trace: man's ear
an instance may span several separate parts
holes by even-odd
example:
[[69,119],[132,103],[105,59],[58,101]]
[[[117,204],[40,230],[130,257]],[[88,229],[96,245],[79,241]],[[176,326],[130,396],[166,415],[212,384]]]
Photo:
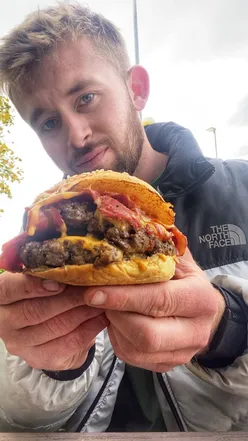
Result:
[[134,105],[137,111],[143,110],[145,106],[149,96],[150,87],[149,82],[149,77],[147,71],[142,66],[138,65],[131,68],[129,72],[128,83]]

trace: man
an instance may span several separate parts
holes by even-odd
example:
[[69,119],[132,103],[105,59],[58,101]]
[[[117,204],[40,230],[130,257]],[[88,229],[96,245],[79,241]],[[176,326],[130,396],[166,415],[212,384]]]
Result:
[[[104,18],[78,5],[60,5],[31,15],[5,38],[0,49],[0,82],[11,98],[21,116],[36,131],[47,153],[67,176],[100,168],[127,171],[153,184],[175,206],[178,227],[187,235],[191,252],[202,269],[195,263],[188,250],[178,265],[175,279],[166,283],[141,286],[88,288],[63,286],[49,280],[43,281],[22,275],[5,273],[0,278],[0,336],[2,340],[0,363],[0,426],[2,431],[176,431],[180,430],[205,431],[248,430],[247,329],[247,288],[246,275],[248,247],[245,240],[248,236],[246,193],[248,189],[248,166],[243,162],[206,161],[190,132],[173,123],[148,125],[145,132],[138,115],[145,105],[149,94],[149,78],[142,66],[130,67],[123,40],[114,25]],[[218,276],[210,282],[208,278],[221,273],[235,274],[241,278]]]

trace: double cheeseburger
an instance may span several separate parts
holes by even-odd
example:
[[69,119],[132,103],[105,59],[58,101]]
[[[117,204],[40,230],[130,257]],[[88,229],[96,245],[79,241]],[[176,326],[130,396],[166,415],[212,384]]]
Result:
[[174,214],[171,204],[165,202],[158,192],[146,183],[125,173],[106,171],[96,171],[71,177],[38,196],[31,207],[27,208],[27,224],[24,232],[10,241],[3,245],[0,260],[0,268],[13,272],[20,272],[73,285],[89,286],[94,285],[114,285],[139,284],[166,281],[173,277],[175,271],[176,257],[184,253],[187,242],[185,237],[174,225]]

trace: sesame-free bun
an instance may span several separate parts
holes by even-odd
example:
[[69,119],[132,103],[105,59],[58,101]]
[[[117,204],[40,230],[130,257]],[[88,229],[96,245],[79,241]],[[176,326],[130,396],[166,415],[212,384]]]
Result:
[[31,208],[35,206],[36,204],[42,206],[51,204],[56,197],[57,201],[60,193],[62,198],[63,193],[72,192],[79,193],[85,189],[91,188],[90,189],[101,192],[110,192],[128,195],[135,204],[149,216],[157,219],[162,223],[166,225],[172,225],[174,222],[174,213],[171,204],[165,202],[160,194],[149,184],[137,178],[126,173],[121,173],[110,171],[99,170],[93,172],[76,175],[62,181],[47,191],[38,196],[35,200]]
[[140,258],[125,260],[119,263],[112,263],[108,265],[97,268],[91,264],[79,265],[67,265],[63,267],[43,269],[39,268],[31,270],[25,270],[25,274],[52,280],[71,285],[87,286],[112,285],[130,285],[143,284],[167,281],[173,277],[175,270],[175,258],[171,256],[166,256],[162,254],[157,254],[143,259]]

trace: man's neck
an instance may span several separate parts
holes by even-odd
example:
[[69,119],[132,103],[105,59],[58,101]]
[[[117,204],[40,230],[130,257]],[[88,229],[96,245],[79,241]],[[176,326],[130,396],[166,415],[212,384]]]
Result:
[[145,137],[141,157],[138,165],[135,171],[134,175],[143,180],[151,184],[162,173],[166,166],[168,159],[168,155],[155,151],[152,147],[147,138],[145,133]]

